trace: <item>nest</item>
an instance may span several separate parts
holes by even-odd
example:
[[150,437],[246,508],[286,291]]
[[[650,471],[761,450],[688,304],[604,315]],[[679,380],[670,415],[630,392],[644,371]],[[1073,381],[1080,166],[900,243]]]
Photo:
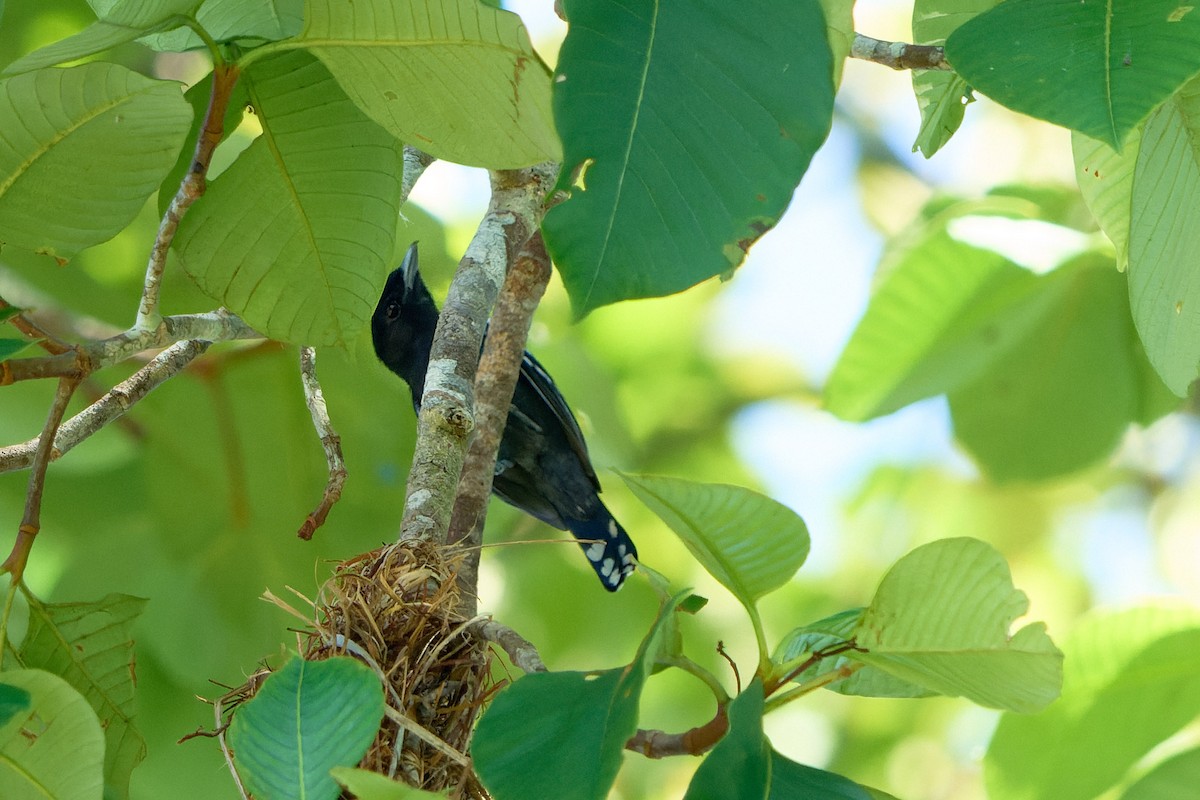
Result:
[[454,578],[456,563],[464,553],[423,542],[404,542],[390,545],[340,564],[317,598],[315,629],[308,631],[301,652],[306,659],[319,660],[344,653],[357,657],[374,669],[384,683],[386,711],[380,730],[359,766],[430,791],[448,790],[455,798],[485,798],[489,797],[474,774],[467,754],[476,717],[497,686],[491,678],[491,653],[488,644],[467,630],[472,622],[460,614],[460,593]]

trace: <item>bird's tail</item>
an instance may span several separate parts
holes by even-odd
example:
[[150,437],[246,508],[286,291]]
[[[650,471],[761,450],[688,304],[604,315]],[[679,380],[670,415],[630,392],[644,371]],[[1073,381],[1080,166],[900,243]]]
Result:
[[580,541],[580,545],[604,586],[608,591],[616,591],[636,568],[637,550],[631,538],[602,503],[588,520],[565,520],[570,531]]

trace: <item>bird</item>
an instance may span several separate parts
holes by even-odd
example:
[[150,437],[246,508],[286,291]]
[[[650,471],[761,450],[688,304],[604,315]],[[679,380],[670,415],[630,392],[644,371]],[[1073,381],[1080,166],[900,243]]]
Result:
[[[616,592],[636,567],[637,551],[632,539],[599,498],[600,488],[580,427],[558,387],[540,363],[527,350],[523,355],[518,379],[497,454],[492,490],[501,500],[554,527],[574,534],[605,589]],[[415,411],[419,412],[439,310],[419,272],[418,247],[414,241],[399,266],[389,276],[371,320],[372,341],[378,359],[409,386]]]

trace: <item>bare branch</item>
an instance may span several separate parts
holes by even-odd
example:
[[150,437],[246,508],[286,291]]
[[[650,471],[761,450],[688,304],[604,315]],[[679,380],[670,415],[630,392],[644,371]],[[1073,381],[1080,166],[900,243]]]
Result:
[[214,151],[223,137],[225,113],[234,87],[239,77],[239,69],[236,65],[216,63],[213,72],[213,86],[206,114],[195,147],[192,163],[162,219],[150,255],[134,330],[145,330],[157,328],[161,320],[158,309],[160,287],[169,249],[182,218],[193,203],[205,192],[207,171]]
[[[534,312],[546,288],[551,272],[550,260],[540,232],[535,232],[527,241],[509,269],[493,312],[475,380],[475,418],[477,433],[470,443],[450,523],[449,538],[450,542],[464,542],[469,548],[457,574],[460,583],[466,590],[462,596],[464,603],[474,604],[482,531],[493,480],[496,457],[517,381]],[[465,615],[473,615],[474,608],[462,610]]]
[[300,527],[298,537],[309,541],[317,528],[323,525],[332,506],[339,500],[348,474],[345,465],[340,438],[332,426],[321,386],[316,376],[315,365],[316,354],[312,347],[300,347],[301,378],[306,402],[325,454],[329,470],[329,476],[321,501]]
[[0,572],[11,572],[13,584],[20,583],[34,539],[40,530],[40,514],[47,468],[51,459],[51,444],[62,421],[67,406],[81,378],[60,378],[57,391],[41,436],[41,441],[34,455],[33,466],[27,490],[24,514],[12,551],[0,567]]
[[510,256],[536,230],[546,190],[550,185],[557,165],[542,165],[522,170],[493,172],[490,205],[459,265],[440,316],[432,347],[419,418],[418,437],[408,483],[401,538],[415,538],[445,544],[449,521],[469,437],[473,429],[473,385],[486,319],[502,282]]
[[474,632],[484,639],[500,646],[508,656],[511,662],[526,673],[546,672],[547,669],[535,646],[510,627],[491,619],[483,619],[470,626]]
[[700,755],[711,749],[724,735],[728,730],[729,724],[726,708],[720,705],[713,719],[703,725],[678,734],[672,734],[657,730],[640,729],[625,743],[625,748],[651,758],[658,759],[671,756],[688,755]]
[[[211,342],[203,340],[189,340],[176,343],[158,355],[154,359],[92,404],[59,427],[47,460],[55,460],[111,422],[119,418],[157,386],[180,371],[211,346]],[[32,465],[43,440],[41,436],[24,443],[0,448],[0,473],[23,469]]]
[[908,43],[883,41],[855,33],[850,52],[850,57],[884,65],[896,70],[934,70],[949,71],[954,68],[946,61],[944,48],[940,46],[922,45]]
[[425,170],[436,158],[410,145],[405,145],[403,149],[403,173],[400,204],[403,205],[407,200],[414,186]]

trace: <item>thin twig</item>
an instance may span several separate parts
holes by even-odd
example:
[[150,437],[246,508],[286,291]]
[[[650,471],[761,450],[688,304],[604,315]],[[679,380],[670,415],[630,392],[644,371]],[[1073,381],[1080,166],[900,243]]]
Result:
[[954,68],[946,61],[944,47],[938,46],[886,41],[855,33],[850,52],[849,57],[873,62],[898,70],[931,70],[950,71]]
[[405,145],[403,149],[403,173],[401,193],[401,206],[406,201],[416,183],[427,167],[435,161],[434,157],[410,145]]
[[[463,588],[462,599],[465,604],[474,606],[482,531],[493,480],[496,457],[516,385],[534,312],[545,291],[551,272],[550,260],[540,233],[536,231],[527,241],[510,267],[493,312],[475,380],[475,420],[477,432],[469,446],[450,523],[449,541],[465,543],[469,549],[456,575]],[[463,615],[473,615],[475,608],[463,608]]]
[[52,443],[65,414],[66,408],[81,379],[65,377],[60,379],[57,390],[34,457],[26,495],[25,511],[12,551],[0,567],[0,572],[10,573],[14,584],[21,581],[34,539],[40,530],[40,516],[47,468],[51,459]]
[[[181,371],[191,362],[206,351],[213,343],[205,340],[189,340],[176,343],[162,352],[126,380],[115,386],[102,397],[59,427],[48,460],[56,460],[81,442],[93,435],[106,425],[122,416],[133,406],[163,382]],[[43,435],[23,443],[0,448],[0,473],[31,467],[43,441]]]
[[299,539],[310,540],[316,529],[323,525],[332,507],[340,498],[347,475],[340,438],[332,426],[321,386],[316,375],[315,366],[316,353],[312,347],[305,346],[300,348],[300,370],[306,403],[326,457],[329,473],[327,483],[321,499],[314,511],[310,513],[298,531]]
[[[54,355],[59,355],[71,351],[71,345],[56,339],[34,322],[25,317],[23,313],[18,313],[6,320],[29,339],[34,340],[46,351]],[[4,299],[0,297],[0,310],[14,307]]]
[[681,733],[673,734],[657,730],[639,729],[625,744],[625,748],[651,758],[658,759],[671,756],[688,755],[701,755],[711,749],[728,732],[729,724],[726,706],[719,706],[712,720],[702,725]]
[[473,624],[472,630],[483,639],[494,643],[503,649],[512,663],[526,673],[544,672],[548,671],[535,646],[511,628],[492,619],[484,619]]
[[134,326],[134,330],[148,330],[157,328],[161,321],[158,309],[161,281],[169,249],[181,220],[189,208],[206,190],[206,175],[213,153],[223,137],[225,112],[239,76],[239,68],[236,64],[215,63],[213,73],[213,86],[203,124],[196,142],[192,163],[162,218],[148,261],[142,296]]

